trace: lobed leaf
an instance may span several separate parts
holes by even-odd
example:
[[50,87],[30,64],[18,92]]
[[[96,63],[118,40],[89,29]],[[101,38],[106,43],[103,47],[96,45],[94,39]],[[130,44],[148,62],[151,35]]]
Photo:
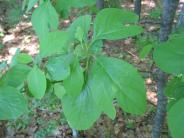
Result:
[[[71,95],[70,92],[66,88],[66,94],[62,100],[63,110],[66,117],[70,125],[74,128],[80,130],[88,129],[98,118],[101,113],[106,113],[111,119],[115,118],[116,113],[113,104],[113,99],[116,98],[125,112],[136,114],[141,114],[145,111],[146,107],[146,94],[145,89],[144,82],[134,67],[127,63],[118,59],[105,57],[98,57],[95,61],[90,67],[88,76],[87,81],[83,87],[83,90],[76,96]],[[73,92],[78,92],[72,86],[79,83],[82,84],[80,79],[75,79],[79,82],[70,81],[74,82],[67,86],[71,89],[73,89]],[[136,82],[132,84],[133,80]]]
[[[133,66],[129,64],[124,61],[114,58],[103,57],[99,57],[97,60],[101,67],[102,68],[105,70],[103,71],[107,73],[106,74],[111,81],[111,84],[105,84],[108,85],[113,85],[117,87],[116,90],[116,97],[120,105],[124,111],[129,113],[136,114],[142,114],[145,112],[146,106],[146,92],[144,84],[144,81]],[[135,106],[136,104],[136,108]]]

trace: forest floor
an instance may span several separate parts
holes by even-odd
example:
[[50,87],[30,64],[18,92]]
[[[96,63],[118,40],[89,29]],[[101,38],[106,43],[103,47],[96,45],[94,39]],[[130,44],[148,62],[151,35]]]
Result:
[[[157,103],[155,82],[153,78],[154,66],[150,55],[143,60],[140,59],[138,53],[139,49],[136,45],[136,38],[129,38],[125,40],[115,41],[105,41],[104,54],[106,54],[113,57],[117,57],[123,59],[137,67],[139,71],[145,79],[145,83],[147,88],[147,97],[148,101],[147,110],[145,114],[141,116],[135,116],[125,113],[117,106],[117,117],[113,120],[109,119],[106,115],[102,115],[100,119],[96,122],[92,128],[86,131],[79,131],[79,138],[145,138],[149,138],[151,133]],[[53,103],[47,96],[40,102],[38,108],[32,110],[34,111],[27,116],[24,116],[19,119],[15,121],[5,122],[0,122],[0,138],[31,138],[35,137],[42,138],[68,138],[72,137],[72,131],[69,127],[62,113],[62,110],[56,110],[59,106],[56,104],[60,102],[59,101]],[[25,16],[16,26],[10,28],[8,27],[0,30],[4,34],[0,38],[1,43],[5,46],[0,50],[0,62],[6,61],[10,63],[13,56],[19,48],[21,52],[26,52],[33,56],[37,54],[38,50],[38,42],[37,38],[34,33],[32,26],[30,22],[30,17]],[[149,16],[150,10],[154,9],[155,4],[151,1],[143,1],[142,19],[149,20]],[[158,33],[159,27],[158,20],[154,21],[147,23],[143,21],[142,25],[145,29],[147,33]],[[168,138],[168,130],[166,122],[162,131],[162,138]],[[62,20],[60,26],[61,28],[65,27],[69,25],[71,21],[69,20]],[[122,7],[129,8],[133,8],[132,3],[126,2],[126,6],[122,4]],[[75,18],[75,13],[71,18],[71,19]]]

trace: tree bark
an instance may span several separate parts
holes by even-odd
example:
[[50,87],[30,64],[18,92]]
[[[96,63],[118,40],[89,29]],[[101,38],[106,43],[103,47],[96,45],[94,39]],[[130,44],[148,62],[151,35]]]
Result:
[[134,0],[134,11],[139,17],[140,20],[141,10],[141,0]]
[[[164,94],[164,88],[166,84],[167,80],[167,74],[166,74],[159,69],[156,72],[157,90],[157,95],[158,99],[156,115],[155,117],[154,124],[151,136],[151,138],[160,138],[162,128],[165,118],[166,113],[167,99],[165,95]],[[163,7],[162,20],[160,32],[159,39],[160,43],[161,42],[167,41],[170,33],[171,33],[173,22],[175,16],[176,10],[178,6],[179,0],[164,0],[163,3]]]
[[104,8],[105,4],[104,0],[97,0],[96,3],[97,10],[98,9],[100,10]]
[[183,4],[179,18],[177,24],[176,28],[179,28],[184,27],[184,4]]

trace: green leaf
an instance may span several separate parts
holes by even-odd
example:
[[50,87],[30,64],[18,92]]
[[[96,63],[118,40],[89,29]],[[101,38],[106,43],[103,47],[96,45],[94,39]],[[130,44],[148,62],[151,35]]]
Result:
[[131,12],[119,9],[113,8],[108,8],[102,10],[98,13],[94,22],[94,32],[93,41],[101,39],[115,40],[120,39],[126,38],[132,36],[138,35],[139,34],[143,31],[142,27],[134,24],[137,23],[138,19],[138,16],[135,14]]
[[11,62],[10,67],[14,67],[13,66],[18,64],[17,59],[18,54],[19,55],[21,51],[20,52],[20,48],[16,48],[16,51],[11,60]]
[[170,131],[171,131],[171,134],[173,138],[183,138],[184,136],[184,119],[183,121],[184,115],[184,99],[182,99],[184,98],[180,99],[177,103],[172,106],[168,112],[168,118],[167,118]]
[[184,80],[183,82],[182,78],[175,78],[171,80],[170,80],[167,85],[165,89],[165,93],[168,97],[173,98],[176,100],[181,99],[179,98],[184,98],[184,90],[183,92],[184,88]]
[[[113,104],[113,98],[117,98],[120,105],[124,110],[124,111],[135,114],[141,114],[145,111],[146,107],[146,93],[143,79],[139,75],[135,68],[134,68],[129,64],[125,62],[118,59],[105,57],[98,57],[93,63],[88,71],[88,76],[86,82],[78,96],[74,96],[66,91],[66,93],[62,100],[63,110],[66,117],[71,127],[80,130],[84,130],[90,128],[92,125],[98,118],[101,113],[106,113],[111,119],[115,118],[116,113]],[[69,86],[72,88],[75,83],[71,83]]]
[[86,6],[90,6],[95,4],[96,2],[96,0],[72,0],[71,3],[72,1],[71,5],[72,7],[81,8]]
[[69,35],[70,35],[70,39],[72,40],[74,39],[78,28],[81,28],[82,29],[84,34],[82,35],[84,36],[83,38],[84,40],[88,39],[86,38],[88,34],[88,32],[90,28],[91,20],[91,16],[89,15],[84,15],[86,16],[81,16],[76,19],[70,26],[68,29]]
[[115,93],[116,93],[118,89],[117,88],[112,82],[108,75],[107,76],[106,71],[98,62],[94,62],[96,63],[91,66],[91,71],[89,77],[89,88],[91,89],[92,93],[91,93],[95,102],[98,106],[98,108],[100,108],[102,112],[106,113],[110,118],[114,119],[116,115],[116,111],[114,106],[113,105],[113,100],[115,97]]
[[56,0],[55,7],[57,11],[61,16],[61,17],[68,18],[70,10],[72,7],[75,8],[81,8],[86,6],[90,6],[95,4],[96,0],[66,0],[68,1],[64,0]]
[[170,39],[166,42],[161,44],[155,48],[154,53],[154,61],[155,61],[157,66],[167,73],[182,74],[184,73],[184,49],[183,45],[184,43],[184,39],[183,35],[174,35],[170,37]]
[[62,18],[68,18],[69,16],[69,14],[71,6],[71,0],[66,0],[68,1],[64,0],[56,0],[55,6],[54,4],[56,10]]
[[32,57],[29,55],[25,53],[21,53],[17,55],[16,58],[16,59],[18,63],[27,64],[33,61]]
[[31,69],[29,66],[21,64],[18,64],[9,69],[7,73],[3,76],[2,80],[4,84],[14,87],[16,87],[16,88],[23,84],[27,77],[27,76],[29,73]]
[[93,124],[99,117],[101,112],[100,111],[98,108],[98,105],[95,103],[93,98],[91,94],[92,93],[90,87],[89,89],[88,83],[81,93],[77,98],[73,98],[75,97],[69,95],[65,95],[62,100],[62,104],[63,110],[68,122],[72,129],[73,128],[74,128],[78,130],[84,130],[90,128]]
[[57,13],[54,8],[50,2],[50,0],[48,0],[46,1],[42,4],[33,12],[31,20],[32,22],[33,28],[35,29],[36,33],[39,38],[40,41],[42,41],[48,33],[49,32],[55,30],[57,30],[59,23],[59,21]]
[[151,44],[144,46],[142,50],[140,51],[139,56],[142,60],[143,59],[147,57],[147,56],[153,48],[153,45]]
[[27,12],[32,9],[34,5],[39,1],[37,0],[29,0],[28,5],[26,12]]
[[134,114],[142,114],[145,112],[146,108],[146,92],[144,84],[144,81],[133,66],[129,64],[124,61],[118,59],[105,57],[99,57],[97,60],[101,67],[102,68],[103,68],[106,73],[106,74],[112,82],[111,83],[115,86],[117,87],[118,91],[116,94],[116,97],[120,105],[123,109],[126,112]]
[[90,51],[94,54],[100,54],[101,53],[103,49],[102,50],[103,46],[103,41],[101,40],[97,40],[99,41],[95,41],[95,43],[92,43],[94,44],[90,47]]
[[65,54],[67,52],[68,46],[68,39],[69,37],[67,32],[61,31],[54,31],[56,32],[51,32],[45,36],[45,39],[41,42],[40,49],[40,54],[42,58],[44,57],[51,56],[59,54]]
[[8,24],[12,26],[16,24],[20,21],[22,15],[21,12],[21,5],[16,2],[15,0],[11,0],[10,2],[9,0],[9,8],[6,13],[7,14],[5,19]]
[[62,55],[62,56],[50,58],[48,61],[48,64],[47,62],[46,67],[53,80],[58,81],[66,79],[70,74],[70,64],[72,59],[71,55]]
[[83,46],[79,44],[79,45],[76,46],[74,52],[74,53],[79,59],[83,59],[87,58],[88,54],[88,53],[87,49]]
[[2,61],[0,64],[0,72],[1,74],[3,70],[4,71],[8,66],[7,61]]
[[75,35],[75,37],[78,41],[82,42],[84,37],[84,32],[82,28],[81,27],[77,27]]
[[65,89],[61,83],[57,83],[55,84],[54,85],[54,92],[56,96],[60,99],[62,99],[66,92]]
[[31,71],[28,76],[27,80],[28,84],[28,87],[31,93],[35,98],[40,99],[44,96],[46,89],[46,79],[44,74],[39,68],[35,66]]
[[24,114],[28,112],[28,104],[26,100],[20,92],[16,89],[12,87],[8,86],[3,86],[5,87],[0,87],[0,120],[9,120],[18,118],[19,116]]
[[84,82],[84,78],[83,71],[78,61],[79,60],[75,60],[71,66],[71,72],[70,76],[63,81],[63,85],[65,89],[68,94],[74,96],[74,97],[79,95],[81,93],[83,86]]

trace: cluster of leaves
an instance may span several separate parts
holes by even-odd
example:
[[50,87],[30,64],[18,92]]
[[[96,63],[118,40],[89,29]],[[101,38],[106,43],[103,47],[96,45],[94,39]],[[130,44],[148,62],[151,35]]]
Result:
[[64,18],[68,18],[71,8],[82,8],[87,6],[89,7],[95,5],[96,1],[97,0],[66,0],[68,1],[64,0],[56,0],[52,3],[55,3],[53,4],[56,10],[60,16]]
[[184,39],[183,35],[178,35],[174,34],[176,35],[171,35],[169,40],[166,42],[162,43],[157,47],[155,48],[154,53],[154,60],[159,68],[160,68],[167,73],[172,74],[172,77],[168,83],[166,87],[165,92],[166,96],[168,96],[169,100],[169,102],[167,110],[168,114],[167,119],[168,123],[171,133],[174,138],[180,138],[184,137],[183,121],[184,113],[184,108],[183,110],[184,102],[184,91],[183,93],[184,85],[184,80],[183,76],[184,72],[184,49],[183,45],[184,43]]
[[[15,58],[16,62],[11,67],[2,78],[0,82],[0,120],[14,119],[28,111],[28,104],[26,96],[32,96],[37,99],[41,99],[49,87],[62,102],[63,111],[69,124],[73,128],[80,130],[88,129],[100,116],[103,113],[107,114],[110,118],[114,119],[116,115],[114,104],[114,100],[115,98],[122,109],[126,112],[139,115],[139,114],[143,114],[146,108],[146,93],[144,83],[144,81],[135,68],[125,61],[118,59],[106,56],[102,54],[103,40],[115,40],[122,39],[140,34],[143,30],[141,26],[136,25],[138,18],[135,14],[129,11],[112,8],[104,9],[98,13],[93,23],[92,22],[92,17],[89,15],[80,16],[71,24],[69,28],[62,30],[58,30],[59,19],[56,11],[49,0],[46,0],[41,2],[38,8],[33,12],[31,21],[38,37],[40,43],[39,54],[34,58],[24,53],[17,54]],[[91,39],[88,38],[89,31],[93,31],[93,35]]]
[[[87,6],[91,6],[95,5],[96,1],[96,0],[69,0],[65,1],[67,0],[53,0],[50,2],[54,5],[53,6],[59,15],[63,18],[68,18],[71,8],[82,8]],[[27,12],[32,9],[33,6],[37,3],[43,4],[42,3],[45,1],[43,0],[24,0],[22,8],[23,10],[27,7],[26,13]]]
[[160,19],[161,15],[161,9],[162,8],[158,7],[156,8],[155,8],[152,10],[151,11],[149,14],[151,18],[156,19]]
[[[5,1],[1,1],[0,4],[1,5],[0,8],[2,8],[2,13],[0,14],[4,14],[0,16],[2,16],[1,23],[4,23],[1,25],[5,26],[3,25],[5,24],[9,26],[12,26],[18,23],[21,17],[22,12],[21,11],[21,4],[20,0],[3,0]],[[2,35],[3,35],[1,31],[0,32],[0,38],[1,36]]]

